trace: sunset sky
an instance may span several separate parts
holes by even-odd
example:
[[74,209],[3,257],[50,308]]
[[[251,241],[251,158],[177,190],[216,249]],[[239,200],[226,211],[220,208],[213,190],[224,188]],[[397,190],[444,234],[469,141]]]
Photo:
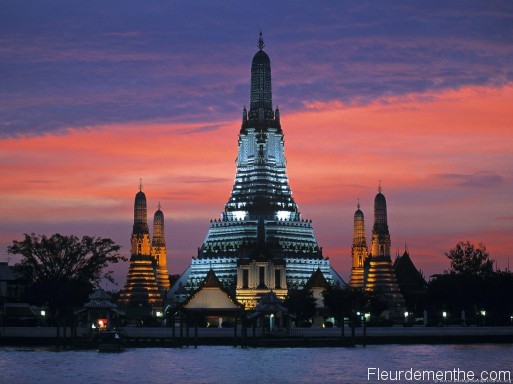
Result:
[[[393,253],[403,252],[406,243],[413,261],[426,277],[449,268],[445,253],[461,240],[484,244],[499,268],[507,268],[513,230],[513,2],[509,1],[211,1],[0,1],[0,172],[4,184],[0,191],[0,261],[8,261],[7,246],[25,233],[92,235],[112,238],[122,246],[122,253],[129,258],[134,199],[141,177],[148,202],[149,222],[160,201],[165,217],[169,273],[183,273],[205,238],[210,219],[218,218],[229,196],[234,181],[237,140],[243,106],[249,104],[250,65],[261,29],[272,66],[274,106],[280,108],[290,184],[303,218],[312,219],[316,237],[332,264],[345,280],[349,277],[353,219],[358,198],[365,216],[369,244],[373,218],[373,202],[380,179],[387,202]],[[115,267],[117,280],[122,284],[129,266],[125,263]],[[11,265],[20,259],[10,255]]]

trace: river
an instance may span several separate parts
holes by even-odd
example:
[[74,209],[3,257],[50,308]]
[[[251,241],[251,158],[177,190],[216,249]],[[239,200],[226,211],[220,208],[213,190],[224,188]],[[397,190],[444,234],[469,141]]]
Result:
[[[511,382],[513,363],[513,344],[481,344],[477,345],[373,345],[365,347],[344,348],[239,348],[220,346],[201,346],[197,348],[140,348],[128,349],[121,353],[101,353],[94,351],[58,351],[40,347],[30,348],[0,347],[0,383],[24,384],[97,383],[163,383],[167,384],[226,383],[264,384],[269,383],[323,383],[400,382],[426,382],[432,382],[433,375],[445,372],[445,379],[449,378],[449,371],[461,379],[471,371],[478,380],[484,372],[486,378],[501,379],[497,382]],[[416,372],[426,375],[419,380],[407,379]]]

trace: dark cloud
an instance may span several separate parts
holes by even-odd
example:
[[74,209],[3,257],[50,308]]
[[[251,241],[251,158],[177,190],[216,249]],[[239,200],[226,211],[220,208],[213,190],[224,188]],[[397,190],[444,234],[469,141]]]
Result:
[[487,172],[483,171],[481,172],[477,172],[473,174],[446,174],[436,175],[439,179],[451,180],[455,181],[457,186],[466,187],[487,187],[485,188],[495,187],[503,183],[503,177],[499,175],[492,172]]
[[262,29],[273,67],[274,81],[274,101],[287,110],[300,109],[312,101],[370,102],[387,96],[474,85],[498,85],[513,81],[513,3],[492,1],[361,2],[325,1],[322,5],[309,1],[260,2],[257,9],[252,2],[156,2],[114,1],[106,2],[51,1],[4,2],[0,16],[0,135],[36,134],[65,128],[160,118],[172,121],[218,121],[239,117],[241,106],[249,100],[249,66],[256,47],[257,32]]
[[207,125],[192,129],[182,130],[175,130],[174,133],[177,134],[190,134],[206,132],[218,130],[222,126],[218,124],[213,124],[211,125]]

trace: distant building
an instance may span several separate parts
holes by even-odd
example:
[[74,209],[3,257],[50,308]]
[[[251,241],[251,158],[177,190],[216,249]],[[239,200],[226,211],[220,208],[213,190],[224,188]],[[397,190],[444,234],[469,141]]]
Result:
[[9,266],[7,262],[0,262],[0,303],[9,302],[18,302],[22,301],[23,296],[27,288],[27,284],[18,274],[15,270],[13,266]]
[[123,313],[119,311],[117,305],[113,302],[112,295],[99,288],[89,295],[89,302],[85,304],[83,308],[75,313],[75,315],[79,322],[87,327],[93,327],[96,329],[106,329],[122,325],[121,324],[121,318]]
[[169,288],[169,277],[167,267],[167,256],[164,232],[164,215],[160,208],[154,213],[153,236],[151,240],[147,221],[147,207],[146,198],[141,185],[135,197],[134,208],[134,222],[131,240],[131,254],[129,268],[125,285],[122,291],[118,302],[125,307],[148,307],[155,308],[162,307],[163,297]]
[[25,302],[25,293],[30,285],[19,274],[13,266],[9,266],[7,262],[0,262],[0,326],[32,326],[41,325],[45,322],[41,311],[45,309],[37,307]]
[[250,104],[249,111],[244,107],[242,113],[242,122],[238,137],[238,151],[235,181],[229,198],[219,220],[212,220],[204,242],[187,270],[168,292],[168,301],[175,302],[182,300],[198,288],[211,268],[222,284],[236,294],[236,299],[248,308],[255,307],[261,296],[272,290],[278,298],[284,299],[289,289],[302,289],[315,270],[319,269],[328,283],[332,285],[346,285],[330,264],[329,259],[324,256],[315,236],[311,221],[303,219],[293,198],[286,171],[286,161],[284,151],[284,137],[278,108],[273,108],[270,58],[264,50],[264,42],[260,34],[258,49],[252,60],[251,71]]
[[327,316],[329,311],[324,304],[324,297],[323,295],[326,289],[330,288],[330,285],[325,278],[320,269],[317,269],[311,276],[307,283],[306,282],[305,289],[311,290],[312,295],[315,300],[315,307],[316,305],[315,313],[312,319],[312,326],[321,326],[325,323],[325,319]]

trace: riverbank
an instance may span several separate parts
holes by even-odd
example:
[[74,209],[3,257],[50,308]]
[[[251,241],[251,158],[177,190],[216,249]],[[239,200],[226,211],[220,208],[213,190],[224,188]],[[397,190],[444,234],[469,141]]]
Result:
[[[172,330],[172,328],[153,328],[127,327],[122,330],[125,347],[175,347],[205,345],[227,345],[257,347],[345,347],[357,345],[398,344],[461,344],[500,343],[513,344],[513,327],[384,327],[356,328],[353,336],[351,328],[346,327],[342,337],[340,328],[306,328],[280,329],[264,333],[262,329],[247,329],[245,338],[241,336],[241,329],[225,328],[199,328],[196,335],[193,329]],[[6,327],[1,329],[0,345],[53,345],[74,348],[96,348],[96,340],[89,330],[79,329],[73,331],[60,329],[58,334],[56,328],[46,327]]]

